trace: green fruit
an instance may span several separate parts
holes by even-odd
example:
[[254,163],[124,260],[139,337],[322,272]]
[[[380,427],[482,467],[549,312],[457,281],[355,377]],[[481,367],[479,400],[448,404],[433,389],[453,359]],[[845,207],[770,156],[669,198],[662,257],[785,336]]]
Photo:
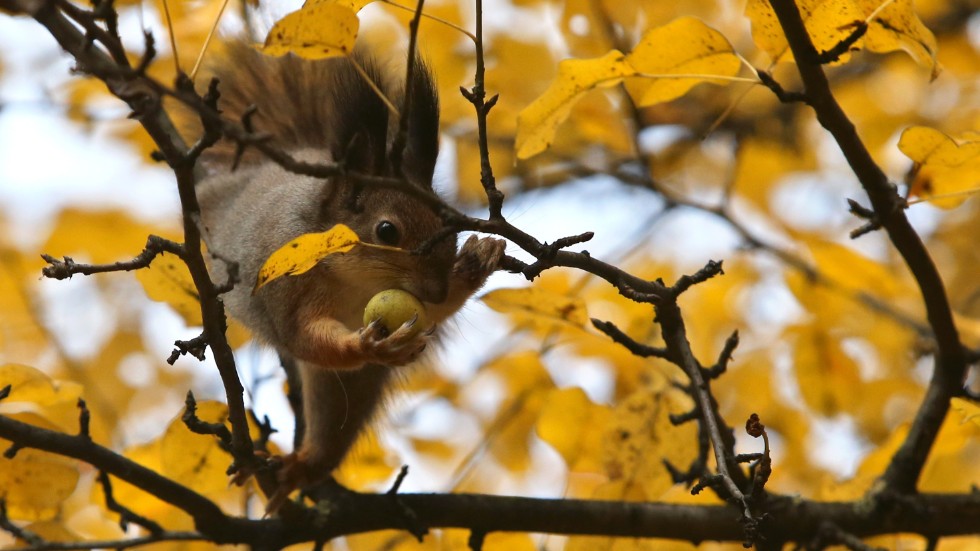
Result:
[[416,297],[409,293],[400,289],[389,289],[380,292],[370,299],[364,311],[363,323],[365,327],[375,320],[379,320],[390,335],[405,323],[417,317],[410,334],[414,336],[429,328],[425,307]]

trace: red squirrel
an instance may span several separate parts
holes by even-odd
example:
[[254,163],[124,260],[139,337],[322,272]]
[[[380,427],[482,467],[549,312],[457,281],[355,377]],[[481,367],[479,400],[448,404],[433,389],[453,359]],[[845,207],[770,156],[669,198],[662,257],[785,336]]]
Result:
[[212,268],[219,282],[228,276],[228,263],[237,263],[239,282],[223,297],[228,310],[260,339],[297,363],[301,378],[305,431],[300,447],[284,458],[279,475],[281,487],[270,503],[274,509],[294,488],[308,488],[329,478],[380,404],[395,369],[414,360],[434,337],[432,331],[414,331],[410,320],[389,335],[376,322],[362,328],[363,309],[371,297],[382,290],[396,288],[409,292],[423,302],[430,322],[437,324],[455,313],[497,267],[505,249],[503,240],[471,237],[458,252],[454,233],[420,254],[364,247],[327,257],[305,275],[279,278],[252,294],[258,270],[271,253],[299,235],[324,231],[341,222],[354,230],[362,241],[413,251],[443,229],[443,222],[433,208],[407,191],[411,185],[430,193],[438,149],[438,99],[431,72],[419,61],[413,72],[405,143],[398,175],[393,170],[392,143],[400,121],[389,105],[402,109],[405,95],[404,73],[385,72],[370,52],[359,48],[349,57],[312,61],[290,56],[271,58],[242,43],[231,43],[213,64],[212,75],[219,79],[220,109],[234,120],[254,106],[251,122],[255,132],[271,135],[274,144],[306,162],[342,162],[348,172],[403,178],[405,189],[359,184],[344,174],[326,179],[297,175],[254,152],[247,152],[236,169],[231,169],[238,145],[223,140],[202,156],[207,175],[197,183],[205,240],[212,254]]

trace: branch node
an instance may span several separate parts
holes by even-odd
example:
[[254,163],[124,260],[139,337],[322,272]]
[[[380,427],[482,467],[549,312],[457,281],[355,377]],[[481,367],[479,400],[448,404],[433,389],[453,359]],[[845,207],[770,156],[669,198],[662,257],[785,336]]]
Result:
[[14,459],[19,451],[25,447],[18,443],[14,442],[4,451],[3,455],[6,459],[10,460]]
[[482,551],[483,546],[487,533],[484,531],[474,529],[470,531],[470,535],[468,539],[468,546],[471,551]]
[[194,397],[192,391],[188,391],[185,401],[185,411],[180,419],[190,431],[196,434],[205,435],[212,435],[217,437],[223,446],[230,446],[232,441],[232,436],[228,428],[222,423],[209,423],[201,420],[196,414],[196,409],[197,405]]
[[392,485],[386,493],[388,495],[392,496],[397,495],[400,488],[402,484],[408,475],[409,469],[408,465],[402,465],[396,479]]
[[668,417],[672,425],[677,426],[697,419],[700,412],[699,408],[695,407],[689,411],[681,414],[669,414]]
[[759,69],[755,69],[757,75],[761,83],[772,91],[780,102],[784,103],[807,102],[808,98],[804,93],[798,92],[787,92],[782,87],[773,77],[769,72]]
[[723,475],[718,474],[700,476],[699,481],[691,488],[690,493],[693,495],[697,495],[706,488],[711,488],[724,493]]
[[756,503],[763,501],[765,498],[765,486],[769,479],[772,473],[772,468],[768,435],[762,422],[756,413],[752,413],[746,422],[746,433],[755,438],[762,437],[764,442],[764,450],[757,466],[754,470],[752,481],[752,487],[748,497],[749,502]]
[[185,355],[189,355],[201,361],[206,360],[205,353],[208,346],[208,342],[204,333],[192,339],[186,341],[178,340],[174,342],[175,348],[167,359],[168,364],[173,365],[180,356]]
[[855,28],[849,35],[830,49],[817,54],[815,60],[818,64],[823,65],[838,61],[841,56],[848,52],[853,45],[865,35],[868,30],[869,26],[864,20],[855,20],[849,25]]
[[79,398],[77,402],[77,406],[79,410],[79,435],[87,440],[91,441],[90,428],[90,419],[91,417],[90,412],[84,399]]

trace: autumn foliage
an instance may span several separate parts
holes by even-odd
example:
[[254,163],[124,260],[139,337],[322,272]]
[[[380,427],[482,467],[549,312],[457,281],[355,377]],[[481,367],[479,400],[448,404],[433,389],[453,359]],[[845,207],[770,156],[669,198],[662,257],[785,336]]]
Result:
[[[164,170],[174,184],[173,220],[146,219],[121,208],[67,205],[20,241],[15,213],[0,211],[0,466],[0,544],[13,549],[123,548],[145,543],[160,550],[244,544],[260,549],[319,544],[335,549],[642,549],[800,545],[809,548],[980,549],[980,202],[980,9],[966,0],[698,0],[683,2],[516,0],[506,3],[308,0],[304,6],[250,2],[0,0],[0,22],[58,43],[77,69],[57,83],[51,108],[101,144],[120,144],[143,165],[125,186],[140,187],[140,175]],[[443,217],[449,228],[500,235],[510,242],[502,271],[447,336],[446,351],[407,373],[384,417],[335,475],[343,489],[275,518],[262,518],[272,473],[235,487],[228,475],[290,450],[287,387],[280,367],[234,320],[224,321],[219,282],[209,281],[192,196],[196,136],[178,133],[172,120],[199,119],[203,128],[278,159],[275,138],[258,140],[246,120],[226,120],[197,60],[217,46],[209,37],[216,25],[226,34],[248,34],[265,54],[318,58],[348,54],[365,37],[401,53],[417,47],[437,77],[441,101]],[[366,245],[340,225],[275,253],[252,287],[301,273],[324,257]],[[96,116],[107,101],[132,111],[130,118]],[[23,52],[14,47],[0,51],[5,66]],[[55,162],[63,152],[33,146]]]

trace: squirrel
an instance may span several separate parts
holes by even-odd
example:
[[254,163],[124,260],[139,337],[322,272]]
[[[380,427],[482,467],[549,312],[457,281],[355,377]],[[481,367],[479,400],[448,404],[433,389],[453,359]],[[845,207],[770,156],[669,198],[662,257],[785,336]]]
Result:
[[[432,75],[424,63],[417,59],[410,87],[406,141],[397,175],[392,163],[392,142],[400,122],[379,93],[396,106],[402,106],[406,87],[390,70],[386,73],[369,49],[356,48],[350,56],[313,61],[289,55],[278,58],[267,56],[243,43],[228,43],[210,71],[219,81],[219,106],[226,116],[239,119],[249,110],[254,131],[271,135],[279,147],[303,162],[341,162],[346,170],[327,180],[296,174],[252,151],[239,158],[238,144],[223,139],[201,157],[207,174],[196,183],[206,244],[212,254],[211,267],[217,279],[228,278],[237,265],[238,283],[222,298],[231,314],[287,360],[295,361],[300,375],[305,428],[299,448],[282,459],[278,491],[269,499],[268,510],[273,513],[295,488],[307,489],[327,480],[381,404],[396,368],[412,362],[435,337],[434,330],[418,332],[412,319],[388,335],[378,321],[361,327],[365,304],[379,291],[396,288],[411,293],[424,304],[430,323],[437,324],[456,313],[498,267],[505,245],[500,239],[470,237],[458,252],[455,233],[426,247],[420,255],[417,250],[444,229],[439,213],[407,188],[412,185],[430,194],[438,149],[439,103]],[[353,229],[363,242],[401,248],[403,252],[364,246],[324,258],[308,273],[274,280],[252,295],[252,285],[263,262],[279,247],[303,234],[323,231],[342,223]],[[350,173],[402,178],[405,188],[358,183]],[[241,163],[232,171],[233,159]]]

